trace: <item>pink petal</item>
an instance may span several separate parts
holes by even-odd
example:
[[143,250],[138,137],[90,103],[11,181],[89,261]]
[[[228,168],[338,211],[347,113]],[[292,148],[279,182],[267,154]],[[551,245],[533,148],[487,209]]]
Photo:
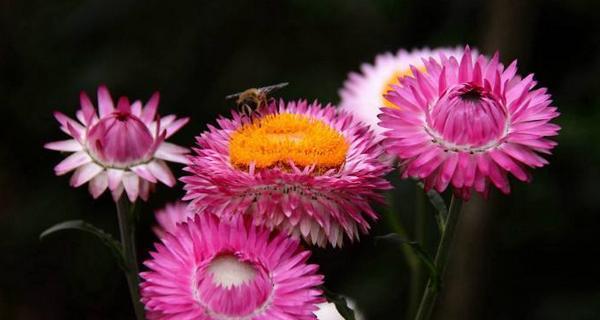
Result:
[[489,152],[490,157],[502,168],[507,171],[511,172],[515,177],[522,181],[527,181],[529,177],[528,176],[523,169],[508,156],[502,151],[496,149]]
[[75,153],[74,153],[69,156],[57,165],[54,169],[57,175],[62,175],[82,165],[92,162],[91,157],[84,151],[80,151]]
[[137,198],[139,193],[140,184],[140,181],[137,175],[133,173],[129,172],[128,172],[123,175],[123,185],[126,192],[130,201],[134,203]]
[[171,114],[172,115],[167,115],[159,119],[158,123],[156,123],[156,130],[157,132],[161,130],[161,128],[166,128],[172,124],[176,119],[176,116]]
[[139,100],[135,100],[131,106],[131,113],[136,116],[139,117],[141,116],[142,112],[142,105],[140,101]]
[[[78,138],[85,130],[85,128],[80,124],[76,121],[67,116],[62,113],[57,111],[58,112],[54,112],[54,115],[57,120],[61,125],[61,130],[66,133],[73,136],[74,138]],[[71,133],[76,131],[76,134]],[[68,128],[71,127],[73,128]]]
[[114,104],[111,96],[107,88],[103,85],[101,85],[98,89],[97,95],[98,95],[99,112],[100,118],[101,118],[113,112],[114,110]]
[[80,129],[76,128],[72,123],[68,122],[67,125],[67,129],[68,133],[80,143],[84,143],[83,138],[84,140],[84,131],[83,127]]
[[119,200],[124,190],[124,188],[122,184],[119,184],[118,187],[111,192],[113,199],[115,202]]
[[185,117],[187,118],[182,118],[177,120],[170,124],[165,128],[167,132],[166,138],[168,138],[183,127],[185,125],[189,122],[189,118]]
[[120,186],[124,172],[123,170],[119,169],[109,169],[107,170],[108,182],[109,189],[114,191],[118,187]]
[[70,182],[73,187],[78,187],[84,184],[89,181],[95,177],[101,172],[103,171],[103,167],[100,166],[95,163],[91,162],[78,168],[75,172],[71,178]]
[[155,92],[150,98],[143,109],[141,118],[144,122],[148,123],[154,120],[159,102],[160,96],[159,92]]
[[155,160],[147,164],[147,166],[150,171],[156,178],[167,186],[172,187],[176,182],[175,178],[170,170],[164,161],[160,160]]
[[47,143],[43,146],[47,149],[58,151],[70,152],[74,152],[81,151],[83,148],[81,144],[77,141],[73,139],[58,141]]
[[142,178],[150,182],[155,183],[157,182],[156,178],[154,177],[148,168],[149,167],[145,164],[141,164],[130,168],[131,170],[132,171]]
[[506,143],[502,145],[501,150],[513,158],[531,167],[541,167],[549,163],[529,148],[514,144],[510,143]]
[[505,194],[509,194],[510,192],[510,188],[508,180],[504,171],[499,168],[495,163],[496,162],[490,162],[489,175],[490,178],[493,184]]
[[107,189],[108,185],[108,178],[106,172],[102,172],[99,174],[90,181],[89,186],[89,190],[95,200],[97,198]]
[[185,164],[189,163],[188,159],[186,155],[189,151],[188,149],[168,142],[163,142],[158,148],[155,153],[156,158],[174,162]]
[[95,109],[89,97],[86,93],[82,91],[80,94],[80,103],[83,114],[83,123],[86,125],[90,125],[92,121],[92,120],[96,115]]
[[467,45],[464,51],[464,52],[464,53],[460,62],[458,78],[460,83],[461,82],[465,82],[469,81],[471,77],[472,63],[472,55],[469,47]]
[[140,188],[139,195],[142,200],[147,201],[149,197],[150,189],[154,185],[147,181],[141,180],[140,180]]
[[120,97],[117,103],[117,110],[118,110],[122,112],[129,113],[131,112],[131,106],[128,98],[126,97]]

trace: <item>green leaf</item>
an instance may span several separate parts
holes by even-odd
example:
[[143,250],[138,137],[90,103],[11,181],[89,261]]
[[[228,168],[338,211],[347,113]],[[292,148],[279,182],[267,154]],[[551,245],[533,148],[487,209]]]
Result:
[[81,220],[72,220],[59,223],[47,229],[40,234],[40,240],[41,240],[54,233],[67,230],[80,230],[95,235],[110,251],[119,266],[123,271],[127,272],[129,270],[126,266],[125,261],[121,247],[121,244],[117,241],[109,234],[91,224]]
[[418,242],[405,240],[399,234],[391,233],[383,236],[379,236],[374,239],[379,240],[384,240],[401,245],[408,245],[426,267],[429,272],[430,277],[432,286],[435,291],[439,291],[441,284],[441,276],[439,271],[435,265],[434,261],[430,255],[426,252]]
[[335,304],[337,310],[340,314],[346,320],[355,320],[355,316],[354,311],[348,306],[347,301],[345,297],[339,294],[333,292],[323,287],[323,290],[328,301]]
[[[426,192],[428,198],[430,202],[436,210],[435,216],[438,227],[440,232],[443,233],[445,229],[446,221],[448,214],[448,208],[444,200],[440,194],[436,190],[431,189]],[[421,181],[416,184],[424,190],[424,185]]]

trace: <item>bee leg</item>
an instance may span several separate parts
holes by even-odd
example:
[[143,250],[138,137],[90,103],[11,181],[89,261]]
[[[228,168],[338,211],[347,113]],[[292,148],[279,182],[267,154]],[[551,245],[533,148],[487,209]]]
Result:
[[246,116],[246,117],[250,118],[253,112],[252,108],[247,104],[245,104],[241,106],[240,110],[242,115]]
[[257,107],[254,112],[258,114],[260,117],[261,112],[266,109],[268,108],[268,102],[266,97],[262,97],[259,101]]

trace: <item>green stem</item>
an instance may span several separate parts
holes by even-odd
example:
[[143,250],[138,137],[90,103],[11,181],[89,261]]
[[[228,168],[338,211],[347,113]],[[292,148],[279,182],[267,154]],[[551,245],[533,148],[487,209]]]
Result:
[[[409,239],[408,233],[402,224],[395,210],[395,203],[393,194],[389,193],[386,195],[389,210],[385,210],[386,220],[390,228],[403,239]],[[412,273],[414,269],[418,267],[419,263],[419,259],[409,246],[402,246],[402,251],[408,265]]]
[[[445,225],[444,231],[441,236],[435,258],[435,264],[439,271],[442,278],[448,263],[450,249],[462,207],[462,201],[453,195],[451,201]],[[439,292],[433,286],[430,279],[423,294],[415,320],[428,320],[431,316]]]
[[137,320],[143,320],[145,319],[143,306],[140,299],[139,288],[139,269],[137,260],[135,234],[135,218],[131,209],[130,211],[131,204],[126,196],[122,196],[117,202],[117,211],[121,241],[125,263],[127,267],[126,277],[132,302]]
[[[427,208],[426,205],[426,196],[422,188],[417,186],[415,203],[416,207],[416,212],[414,224],[415,229],[414,230],[415,239],[420,245],[424,246]],[[420,261],[417,261],[416,266],[411,269],[410,290],[408,314],[408,318],[414,316],[418,306],[423,284],[423,270]]]

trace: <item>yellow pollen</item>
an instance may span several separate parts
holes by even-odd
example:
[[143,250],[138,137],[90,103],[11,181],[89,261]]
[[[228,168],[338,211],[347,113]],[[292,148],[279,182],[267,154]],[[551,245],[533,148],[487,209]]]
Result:
[[321,171],[339,167],[344,163],[349,146],[342,135],[323,121],[303,115],[286,113],[267,115],[241,127],[232,134],[229,146],[230,161],[236,168],[245,169],[254,161],[256,168],[268,168],[279,167],[288,170],[290,161],[300,168],[312,165],[316,166],[316,170]]
[[[409,76],[414,76],[410,68],[404,68],[406,69],[401,69],[395,72],[386,82],[382,91],[382,95],[393,89],[392,86],[395,85],[399,85],[399,79]],[[399,107],[382,97],[384,107],[386,107],[398,109]],[[421,72],[425,72],[425,66],[420,66],[416,68]]]

